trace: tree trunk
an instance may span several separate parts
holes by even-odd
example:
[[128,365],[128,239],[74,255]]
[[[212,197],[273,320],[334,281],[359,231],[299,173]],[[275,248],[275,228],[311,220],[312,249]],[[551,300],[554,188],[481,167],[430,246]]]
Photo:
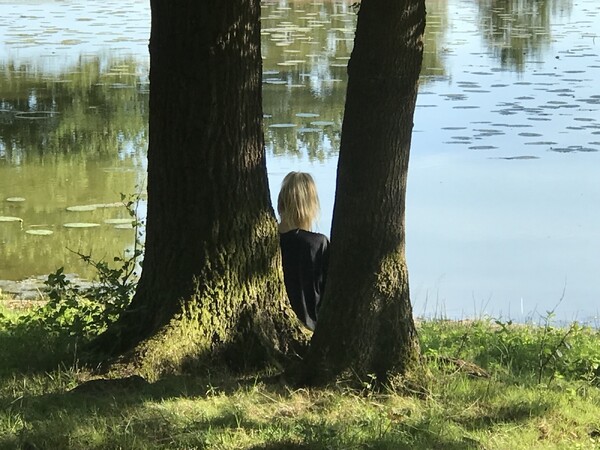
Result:
[[140,352],[172,365],[191,357],[225,354],[232,364],[260,363],[277,351],[284,352],[298,330],[292,327],[291,314],[283,289],[276,223],[269,196],[262,128],[260,28],[260,0],[239,0],[235,1],[151,0],[152,26],[150,42],[150,133],[148,155],[148,207],[144,264],[140,281],[130,308],[109,331],[96,342],[97,346],[113,354],[122,354],[149,338]]
[[419,347],[410,304],[408,276],[405,255],[405,196],[413,119],[423,52],[422,37],[425,25],[425,0],[363,0],[360,8],[354,47],[348,67],[349,77],[337,178],[336,195],[331,237],[330,267],[325,294],[317,326],[304,366],[305,381],[312,383],[328,382],[345,373],[350,373],[364,380],[373,375],[380,381],[386,381],[391,374],[403,374],[418,361]]

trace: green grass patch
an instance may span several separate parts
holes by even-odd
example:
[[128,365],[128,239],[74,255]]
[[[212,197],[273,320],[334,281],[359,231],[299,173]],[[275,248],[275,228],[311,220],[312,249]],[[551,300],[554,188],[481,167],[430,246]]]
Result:
[[[20,321],[25,313],[0,310],[0,449],[396,449],[600,449],[600,393],[597,374],[600,355],[599,331],[575,325],[570,327],[528,326],[490,321],[461,322],[425,321],[418,326],[426,368],[418,378],[381,391],[372,391],[370,380],[365,380],[362,390],[350,389],[341,384],[324,389],[295,389],[271,374],[238,377],[225,373],[172,375],[148,384],[125,387],[117,385],[82,391],[70,390],[94,376],[86,369],[78,368],[74,336],[43,326],[43,321]],[[473,362],[486,371],[489,377],[472,377],[460,362]]]

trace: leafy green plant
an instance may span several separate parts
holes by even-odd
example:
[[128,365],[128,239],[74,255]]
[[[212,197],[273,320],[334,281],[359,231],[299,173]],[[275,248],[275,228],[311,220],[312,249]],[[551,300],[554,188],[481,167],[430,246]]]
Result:
[[142,235],[143,223],[138,219],[137,212],[139,201],[139,196],[127,196],[121,193],[121,199],[132,220],[132,225],[135,230],[135,236],[133,248],[129,253],[113,258],[112,265],[105,261],[94,260],[91,256],[76,252],[82,260],[96,269],[98,281],[83,292],[85,297],[103,302],[108,315],[118,315],[128,305],[135,290],[138,278],[137,269],[140,259],[143,254],[144,248],[142,241]]
[[531,383],[548,385],[559,379],[577,380],[595,385],[600,384],[600,330],[574,323],[567,327],[556,326],[552,325],[553,315],[548,313],[541,325],[523,324],[499,320],[480,320],[464,323],[449,321],[427,321],[420,324],[422,329],[420,333],[421,345],[424,355],[434,361],[444,357],[460,358],[474,362],[494,374],[520,380],[526,376],[531,378]]
[[24,325],[36,325],[48,331],[80,338],[89,338],[102,332],[129,304],[137,284],[139,260],[143,253],[142,232],[142,224],[137,217],[137,207],[139,203],[139,196],[127,196],[121,193],[121,199],[132,220],[135,236],[133,249],[129,253],[113,258],[112,263],[102,260],[95,260],[92,256],[76,252],[82,260],[94,267],[97,273],[97,280],[87,287],[79,286],[68,279],[62,267],[50,274],[45,282],[48,299],[47,303],[37,311],[20,319]]

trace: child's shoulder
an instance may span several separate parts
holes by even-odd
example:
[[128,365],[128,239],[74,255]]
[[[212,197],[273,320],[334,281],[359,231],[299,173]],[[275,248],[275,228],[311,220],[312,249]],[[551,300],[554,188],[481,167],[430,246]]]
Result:
[[304,230],[299,230],[299,233],[304,239],[316,242],[329,244],[329,240],[327,236],[323,234],[315,232]]

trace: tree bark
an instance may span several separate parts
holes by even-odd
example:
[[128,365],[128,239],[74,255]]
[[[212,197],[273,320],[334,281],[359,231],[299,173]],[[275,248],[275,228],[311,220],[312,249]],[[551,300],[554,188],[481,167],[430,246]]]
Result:
[[418,339],[413,320],[405,253],[405,199],[412,128],[423,50],[422,38],[425,25],[425,0],[363,0],[360,8],[354,47],[348,67],[349,77],[337,178],[336,195],[332,226],[330,264],[328,279],[318,323],[304,366],[305,381],[312,384],[328,382],[347,372],[364,380],[374,375],[384,383],[391,374],[405,374],[419,359]]
[[[150,43],[150,109],[148,163],[148,207],[143,272],[130,308],[109,331],[96,342],[97,347],[112,354],[122,354],[143,343],[143,354],[160,354],[160,346],[178,348],[171,359],[183,360],[218,353],[227,357],[232,364],[260,363],[276,352],[284,352],[297,335],[283,288],[276,223],[269,196],[262,127],[260,28],[260,0],[239,0],[235,1],[151,0],[152,24]],[[192,328],[182,337],[180,320]],[[236,351],[240,344],[245,351]]]

